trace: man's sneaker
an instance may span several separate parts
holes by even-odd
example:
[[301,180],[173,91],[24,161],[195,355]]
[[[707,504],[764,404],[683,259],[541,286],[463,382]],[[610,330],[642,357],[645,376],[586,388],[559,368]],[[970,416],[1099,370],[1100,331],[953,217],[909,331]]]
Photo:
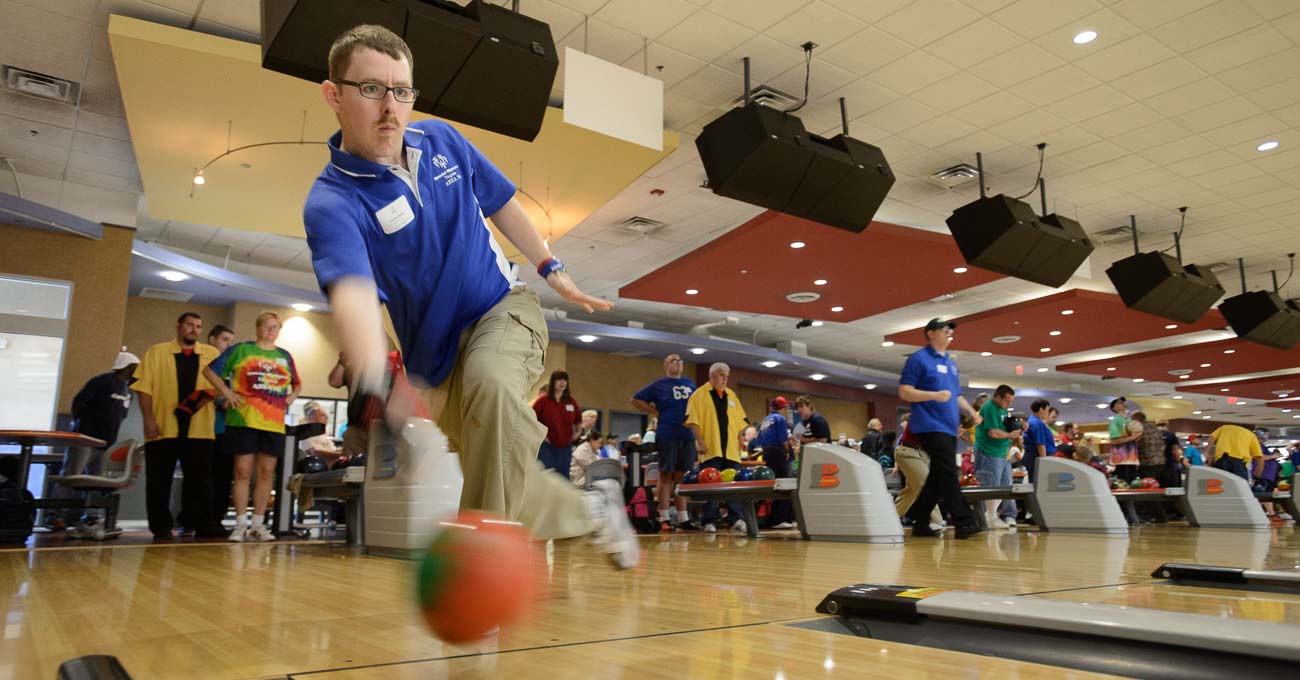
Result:
[[1280,512],[1276,514],[1285,521],[1290,521],[1294,518],[1289,514],[1285,512]]
[[606,552],[620,569],[630,569],[639,563],[640,550],[636,534],[626,514],[621,487],[616,479],[603,479],[592,483],[592,489],[584,494],[587,505],[588,515],[594,524],[593,540],[602,552]]
[[676,525],[676,531],[692,531],[697,532],[702,530],[701,525],[691,520],[686,520],[688,521],[681,522]]
[[675,530],[674,526],[668,521],[661,521],[659,525],[659,533],[670,533]]
[[947,529],[947,525],[938,523],[930,523],[929,528],[933,531],[937,533],[941,533]]
[[990,529],[1005,529],[1009,528],[1009,524],[996,516],[986,516],[986,521]]
[[716,533],[717,531],[716,525],[713,523],[705,523],[702,528],[704,532],[709,533]]
[[776,530],[792,530],[798,528],[797,524],[790,522],[782,522],[771,527]]
[[232,542],[245,542],[248,538],[248,531],[247,527],[241,526],[236,526],[227,539]]
[[1013,517],[1004,517],[1003,520],[1008,527],[1014,528],[1018,526],[1016,519]]
[[983,533],[986,529],[976,524],[972,523],[972,524],[957,526],[955,532],[955,538],[960,539],[964,539]]
[[249,542],[268,542],[276,540],[276,536],[265,526],[255,526],[248,529],[245,540]]
[[737,521],[732,525],[732,529],[737,532],[742,534],[747,532],[748,527],[745,521],[742,519]]

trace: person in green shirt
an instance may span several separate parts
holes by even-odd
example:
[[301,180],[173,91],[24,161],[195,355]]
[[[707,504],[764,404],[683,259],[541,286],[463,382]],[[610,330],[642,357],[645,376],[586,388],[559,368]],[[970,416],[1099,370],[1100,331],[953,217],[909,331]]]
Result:
[[1138,450],[1136,442],[1141,436],[1140,432],[1134,434],[1129,431],[1129,419],[1127,415],[1127,400],[1123,396],[1110,401],[1110,409],[1114,414],[1109,423],[1110,451],[1111,463],[1115,468],[1114,476],[1126,482],[1130,482],[1138,478]]
[[[1012,484],[1011,466],[1008,456],[1011,439],[1020,432],[1008,432],[1002,429],[1015,395],[1014,389],[1004,384],[998,386],[993,395],[979,410],[982,420],[975,428],[974,445],[974,459],[975,475],[981,486],[1008,486]],[[1008,499],[1000,501],[994,500],[986,501],[985,515],[988,526],[993,529],[1004,529],[1015,526],[1017,509],[1014,501]]]

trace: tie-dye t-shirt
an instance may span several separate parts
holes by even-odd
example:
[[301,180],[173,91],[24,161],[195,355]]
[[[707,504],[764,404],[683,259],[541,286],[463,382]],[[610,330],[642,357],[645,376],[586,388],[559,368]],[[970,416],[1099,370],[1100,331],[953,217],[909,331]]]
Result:
[[260,348],[253,342],[243,342],[230,346],[210,367],[221,378],[228,380],[234,391],[245,399],[243,407],[230,407],[226,413],[226,427],[245,427],[279,433],[285,432],[285,417],[287,410],[287,397],[300,382],[293,360],[288,351],[278,347],[268,350]]

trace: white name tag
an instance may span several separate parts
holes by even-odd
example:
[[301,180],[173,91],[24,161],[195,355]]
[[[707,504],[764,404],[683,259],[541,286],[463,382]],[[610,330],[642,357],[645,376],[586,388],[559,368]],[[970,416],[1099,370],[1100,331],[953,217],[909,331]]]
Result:
[[946,364],[940,364],[936,367],[939,374],[948,374],[948,368]]
[[407,198],[403,195],[399,197],[375,213],[381,227],[386,234],[391,234],[403,228],[413,221],[415,217]]
[[565,407],[566,411],[570,412],[574,411],[574,407],[570,404],[566,404]]

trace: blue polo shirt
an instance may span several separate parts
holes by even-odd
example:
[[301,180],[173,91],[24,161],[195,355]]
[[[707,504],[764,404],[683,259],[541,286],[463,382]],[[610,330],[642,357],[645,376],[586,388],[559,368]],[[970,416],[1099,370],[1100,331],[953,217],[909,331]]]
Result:
[[1036,416],[1031,416],[1028,422],[1028,427],[1023,437],[1024,449],[1025,453],[1037,455],[1037,446],[1042,444],[1045,448],[1045,455],[1050,456],[1054,455],[1057,450],[1052,432],[1045,422]]
[[940,354],[928,344],[909,356],[901,373],[900,385],[908,385],[923,391],[950,390],[951,396],[946,404],[935,401],[916,402],[911,405],[910,429],[915,433],[939,432],[956,436],[960,415],[958,401],[961,391],[957,366],[949,354]]
[[695,441],[694,434],[685,425],[687,404],[696,387],[692,380],[684,377],[678,378],[663,377],[649,384],[636,393],[633,398],[654,405],[659,413],[655,435],[656,443],[668,441]]
[[409,372],[436,386],[444,381],[454,364],[461,332],[483,316],[519,283],[514,268],[489,230],[485,217],[498,212],[515,194],[515,186],[453,127],[437,119],[411,123],[403,138],[408,170],[358,158],[340,149],[341,131],[329,139],[331,160],[311,188],[304,209],[304,222],[317,280],[323,291],[342,278],[355,276],[373,280],[391,318]]
[[758,434],[756,440],[759,446],[783,446],[790,436],[788,422],[784,415],[774,411],[761,421]]

